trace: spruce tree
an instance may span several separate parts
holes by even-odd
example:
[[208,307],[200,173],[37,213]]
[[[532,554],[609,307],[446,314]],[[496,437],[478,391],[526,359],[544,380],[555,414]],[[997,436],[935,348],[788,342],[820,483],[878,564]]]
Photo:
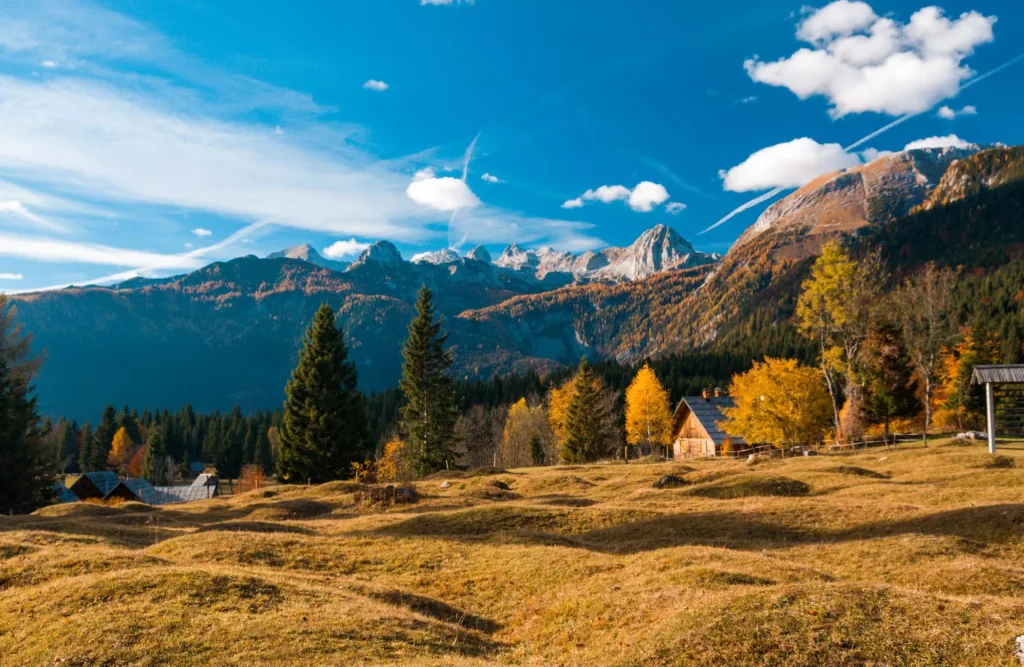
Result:
[[599,381],[585,358],[580,363],[578,374],[573,382],[572,395],[567,409],[565,423],[565,436],[561,456],[564,463],[581,463],[594,461],[605,454],[610,437],[607,411],[602,402]]
[[79,449],[79,472],[84,473],[94,471],[91,467],[93,438],[93,431],[90,423],[87,421],[82,427],[78,437]]
[[32,394],[31,380],[37,364],[28,358],[30,339],[22,334],[14,319],[15,315],[13,308],[8,308],[5,298],[0,294],[0,514],[29,513],[52,501],[56,477],[52,453],[45,446],[40,418],[37,412],[36,399]]
[[221,479],[231,480],[240,478],[243,456],[244,440],[239,426],[230,428],[226,437],[222,443],[215,461],[216,473]]
[[318,483],[349,477],[352,464],[365,456],[368,440],[367,423],[361,394],[357,390],[357,377],[355,365],[349,361],[343,333],[335,324],[335,314],[329,305],[323,304],[318,310],[304,336],[298,364],[287,384],[283,423],[280,433],[278,476],[283,480],[295,483],[314,482]]
[[103,413],[101,420],[94,433],[90,450],[90,471],[100,471],[108,469],[107,463],[111,449],[114,436],[118,428],[117,412],[113,405],[107,405]]
[[166,445],[166,427],[159,427],[155,425],[149,429],[147,440],[147,446],[143,461],[143,477],[156,486],[165,486],[169,484],[169,476],[168,457]]
[[256,437],[254,425],[254,420],[250,418],[247,422],[245,434],[242,462],[247,465],[255,462]]
[[136,445],[143,444],[137,420],[129,409],[126,404],[118,414],[118,428],[124,427],[132,443]]
[[201,460],[209,462],[215,460],[222,445],[221,419],[215,413],[208,426],[202,443]]
[[272,473],[274,469],[274,463],[270,443],[266,429],[261,428],[256,439],[254,458],[254,463],[262,468],[263,472],[268,475]]
[[399,385],[407,402],[402,409],[402,431],[406,438],[407,454],[411,468],[418,476],[424,476],[451,465],[456,459],[454,429],[458,414],[453,383],[447,372],[453,361],[451,354],[445,347],[447,334],[442,333],[442,321],[436,314],[431,292],[425,285],[419,292],[416,308],[417,314],[409,326],[409,336],[404,348],[403,376]]
[[59,472],[70,473],[79,472],[79,457],[76,425],[66,419],[62,419],[59,423],[55,458]]

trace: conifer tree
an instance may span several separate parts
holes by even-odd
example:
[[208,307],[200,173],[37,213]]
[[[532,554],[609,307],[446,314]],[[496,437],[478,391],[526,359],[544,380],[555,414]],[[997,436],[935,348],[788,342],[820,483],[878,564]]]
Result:
[[101,421],[94,433],[90,450],[90,470],[99,471],[107,469],[107,463],[111,450],[114,436],[117,430],[117,414],[113,405],[107,405],[102,416]]
[[409,336],[404,348],[403,376],[399,385],[407,401],[402,410],[402,429],[405,435],[409,463],[414,474],[424,476],[455,463],[455,426],[458,416],[453,383],[448,374],[452,361],[451,353],[445,347],[447,334],[442,333],[442,321],[436,314],[431,292],[425,285],[419,292],[416,308],[417,314],[409,326]]
[[0,295],[0,514],[31,512],[51,501],[56,477],[52,454],[45,446],[35,398],[32,394],[31,380],[36,368],[36,361],[29,358],[30,338],[22,334],[16,322],[14,309],[7,306],[6,298]]
[[244,443],[244,450],[242,460],[243,464],[251,464],[255,462],[256,437],[253,419],[248,419],[247,422]]
[[145,455],[143,459],[143,477],[156,486],[165,486],[169,484],[169,477],[168,456],[166,446],[166,429],[153,425],[149,430],[147,438],[147,445]]
[[601,401],[600,386],[592,369],[585,358],[580,363],[579,370],[573,383],[573,393],[568,405],[564,426],[565,432],[561,455],[564,463],[580,463],[593,461],[606,454],[610,437],[607,410]]
[[79,463],[77,433],[77,428],[74,423],[62,418],[58,430],[56,460],[59,472],[72,473],[79,471]]
[[217,475],[222,479],[231,480],[239,478],[241,472],[244,442],[239,428],[232,427],[219,450],[215,462]]
[[361,394],[357,390],[356,366],[349,360],[343,332],[335,325],[335,314],[329,305],[322,304],[305,334],[298,364],[287,385],[283,425],[280,432],[279,477],[286,481],[302,483],[309,481],[319,483],[349,477],[352,464],[364,457],[368,442],[367,423]]
[[131,443],[135,445],[139,445],[143,444],[137,420],[133,414],[126,404],[118,414],[118,427],[125,429]]
[[216,414],[210,421],[203,440],[202,445],[201,458],[206,461],[215,460],[222,445],[221,432],[221,420]]
[[79,472],[84,473],[94,471],[91,466],[92,456],[93,430],[88,420],[82,427],[78,438],[79,456]]
[[256,440],[253,462],[261,467],[265,474],[269,474],[273,472],[274,468],[274,462],[272,454],[270,441],[267,434],[267,431],[261,428]]

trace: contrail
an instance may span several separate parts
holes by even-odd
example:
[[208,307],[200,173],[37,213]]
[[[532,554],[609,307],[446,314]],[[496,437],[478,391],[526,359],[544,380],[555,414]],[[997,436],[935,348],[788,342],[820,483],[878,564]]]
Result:
[[[777,188],[742,205],[715,223],[699,233],[701,235],[718,227],[748,209],[776,196],[787,188]],[[858,147],[893,128],[932,109],[931,108],[925,111],[902,116],[844,148],[846,152]],[[961,91],[983,81],[1017,63],[1024,60],[1024,52],[1008,61],[987,72],[972,79],[960,86]]]
[[[472,161],[476,146],[482,134],[481,130],[474,138],[467,148],[464,154],[462,177],[461,179],[463,183],[467,182],[470,165]],[[451,234],[452,226],[458,212],[457,208],[452,214],[449,221],[447,233],[448,247],[452,249],[452,241]]]

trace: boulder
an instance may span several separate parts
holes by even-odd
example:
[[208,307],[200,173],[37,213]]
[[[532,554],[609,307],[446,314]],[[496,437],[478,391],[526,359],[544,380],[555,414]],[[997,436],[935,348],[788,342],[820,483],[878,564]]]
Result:
[[677,488],[685,485],[687,483],[682,479],[673,475],[663,475],[652,487],[661,489],[670,488]]

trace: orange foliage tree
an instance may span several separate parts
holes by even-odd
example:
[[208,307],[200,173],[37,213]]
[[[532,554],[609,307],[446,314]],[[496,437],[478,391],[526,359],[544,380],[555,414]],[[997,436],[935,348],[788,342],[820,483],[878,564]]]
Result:
[[671,410],[668,392],[659,380],[649,364],[645,364],[633,379],[626,392],[626,438],[628,444],[645,448],[653,454],[654,447],[664,447],[671,437]]
[[108,459],[108,464],[122,475],[128,475],[130,463],[134,452],[134,445],[124,426],[118,429],[113,438],[111,450]]

